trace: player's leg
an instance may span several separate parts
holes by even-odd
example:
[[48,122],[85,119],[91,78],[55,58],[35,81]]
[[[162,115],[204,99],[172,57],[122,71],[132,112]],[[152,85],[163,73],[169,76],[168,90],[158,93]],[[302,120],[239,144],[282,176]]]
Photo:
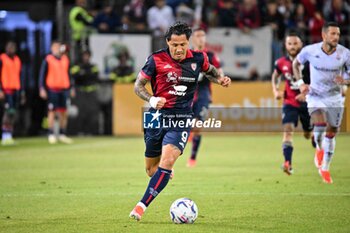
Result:
[[304,138],[307,139],[311,139],[311,143],[314,148],[316,148],[316,145],[314,141],[313,132],[312,134],[313,127],[310,116],[307,108],[305,103],[305,105],[303,104],[299,109],[299,115],[300,121],[302,125]]
[[[163,138],[164,130],[160,129],[144,129],[144,139],[146,148],[145,153],[145,164],[146,172],[148,176],[152,177],[150,181],[153,179],[158,169],[162,151],[162,142]],[[139,221],[147,207],[145,201],[143,203],[141,199],[141,201],[137,203],[137,204],[131,212],[129,216],[129,217]],[[146,194],[148,189],[147,187]]]
[[193,167],[196,165],[196,161],[198,152],[202,137],[200,130],[201,129],[195,128],[193,128],[191,132],[192,134],[192,141],[191,156],[187,162],[187,167]]
[[51,144],[56,144],[57,142],[57,138],[54,131],[54,128],[56,116],[56,110],[58,106],[58,100],[57,93],[49,90],[47,91],[48,97],[48,116],[47,114],[48,122],[48,142]]
[[13,131],[15,119],[16,107],[16,98],[15,94],[5,94],[5,111],[3,115],[2,122],[2,145],[12,145],[14,144],[13,137]]
[[327,120],[325,112],[321,109],[317,109],[311,113],[311,117],[314,127],[313,131],[314,139],[316,146],[315,158],[314,159],[315,165],[318,169],[321,166],[323,158],[324,152],[322,144],[324,139],[327,124]]
[[293,144],[293,143],[294,123],[287,123],[283,125],[283,130],[284,130],[283,134],[282,151],[283,149],[284,162],[282,166],[283,171],[287,174],[290,175],[293,173],[292,164]]
[[67,91],[63,91],[59,93],[58,94],[58,105],[57,110],[59,117],[59,138],[58,136],[59,141],[64,143],[69,144],[73,143],[73,141],[72,139],[67,137],[66,135],[67,121],[68,123],[67,105],[68,93]]
[[[327,126],[326,133],[325,137],[323,141],[324,156],[323,158],[322,165],[319,170],[320,175],[321,175],[324,182],[327,183],[332,183],[333,181],[330,174],[329,170],[331,161],[334,156],[335,149],[336,143],[335,137],[341,123],[344,109],[342,105],[341,107],[333,107],[328,109],[327,114],[328,125]],[[335,106],[337,105],[333,105],[331,106]]]
[[[159,165],[157,170],[154,174],[150,180],[147,188],[141,200],[135,207],[130,214],[130,217],[135,219],[140,220],[143,214],[146,209],[156,197],[167,185],[171,175],[173,167],[176,161],[183,151],[187,142],[188,136],[190,130],[189,129],[182,131],[169,130],[164,136],[162,144],[161,155]],[[147,145],[148,140],[145,144]],[[146,152],[147,154],[147,147]]]
[[48,113],[48,140],[50,144],[53,144],[57,143],[57,139],[55,134],[54,129],[56,115],[56,111],[54,109],[50,110],[49,108]]
[[157,170],[158,169],[161,156],[156,156],[158,157],[145,157],[145,169],[148,176],[151,177],[154,175]]
[[[202,136],[201,132],[199,128],[193,128],[192,131],[192,143],[191,156],[187,162],[187,166],[189,167],[193,167],[197,164],[196,163],[197,156],[201,142]],[[198,98],[198,100],[194,103],[193,107],[194,117],[198,120],[203,121],[207,118],[208,112],[209,103],[209,99],[207,100],[203,98]]]
[[282,166],[282,169],[286,174],[291,175],[293,172],[292,165],[293,143],[293,135],[295,126],[297,126],[298,118],[298,108],[291,105],[284,105],[282,111],[283,109],[282,125],[283,123],[283,136],[282,147],[282,151],[284,158],[284,162]]

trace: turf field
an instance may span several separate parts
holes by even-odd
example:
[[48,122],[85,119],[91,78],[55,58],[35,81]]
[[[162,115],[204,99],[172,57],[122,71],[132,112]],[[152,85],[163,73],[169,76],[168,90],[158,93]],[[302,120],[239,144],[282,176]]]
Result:
[[[280,135],[249,135],[215,136],[211,135],[203,138],[197,167],[190,169],[185,166],[189,153],[189,146],[184,156],[179,159],[175,167],[175,177],[147,210],[141,222],[134,222],[127,217],[129,213],[144,192],[148,179],[144,171],[143,142],[142,138],[76,138],[74,145],[48,145],[45,138],[21,139],[16,147],[0,147],[0,232],[156,232],[279,232],[350,232],[350,135],[338,135],[336,153],[332,165],[333,185],[323,184],[313,164],[313,150],[310,144],[299,135],[295,136],[294,164],[295,174],[289,177],[282,173],[279,167],[282,162]],[[171,202],[180,197],[190,197],[198,204],[199,216],[194,225],[176,225],[170,222],[169,209]]]

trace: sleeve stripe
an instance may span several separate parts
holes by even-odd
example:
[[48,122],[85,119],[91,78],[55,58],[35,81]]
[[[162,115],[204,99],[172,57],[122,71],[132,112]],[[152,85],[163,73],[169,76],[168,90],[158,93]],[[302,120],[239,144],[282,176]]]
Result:
[[151,80],[151,76],[147,75],[142,69],[140,72],[140,73],[142,76],[149,80]]

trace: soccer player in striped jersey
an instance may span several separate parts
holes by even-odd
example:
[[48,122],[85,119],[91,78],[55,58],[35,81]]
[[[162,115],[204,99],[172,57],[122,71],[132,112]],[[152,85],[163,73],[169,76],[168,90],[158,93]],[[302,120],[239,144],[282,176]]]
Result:
[[[293,172],[292,165],[293,143],[293,138],[294,128],[297,127],[299,118],[304,132],[304,137],[307,139],[311,138],[312,126],[310,122],[310,118],[305,100],[305,95],[300,92],[293,75],[292,66],[293,61],[302,48],[302,42],[299,36],[296,33],[292,32],[285,37],[285,48],[287,52],[287,55],[280,58],[275,61],[275,68],[272,77],[272,88],[274,96],[278,100],[283,98],[283,113],[282,117],[283,131],[283,140],[282,145],[283,155],[285,160],[282,166],[284,172],[290,176]],[[278,91],[278,84],[282,76],[285,78],[285,88],[284,92]]]
[[[199,121],[204,121],[207,117],[209,105],[212,101],[211,82],[207,77],[206,79],[205,73],[201,72],[199,77],[198,84],[194,97],[193,108],[194,118]],[[206,42],[206,33],[203,28],[198,28],[193,30],[193,34],[191,38],[192,45],[194,50],[199,51],[204,51],[208,55],[209,63],[216,67],[221,77],[225,76],[224,75],[221,66],[219,58],[213,52],[209,51],[205,48]],[[194,128],[191,130],[192,136],[192,145],[191,156],[187,162],[187,167],[194,167],[196,164],[196,160],[202,136],[199,128]]]
[[[210,75],[210,80],[224,87],[229,86],[231,81],[229,77],[222,77],[214,66],[209,64],[207,55],[201,51],[189,50],[189,41],[192,31],[187,24],[178,22],[171,26],[168,30],[165,35],[168,48],[156,52],[149,56],[144,66],[138,75],[135,85],[135,92],[141,99],[150,103],[151,107],[149,113],[153,115],[153,119],[159,118],[164,119],[164,115],[173,116],[172,121],[186,121],[192,119],[192,104],[200,72],[205,72]],[[176,127],[166,128],[161,126],[157,128],[144,128],[144,138],[146,147],[145,154],[146,172],[151,178],[144,194],[142,198],[130,213],[129,217],[139,221],[147,208],[159,193],[166,187],[172,172],[173,167],[176,161],[182,153],[187,142],[190,127]],[[149,93],[145,87],[148,82],[150,82],[153,94]]]

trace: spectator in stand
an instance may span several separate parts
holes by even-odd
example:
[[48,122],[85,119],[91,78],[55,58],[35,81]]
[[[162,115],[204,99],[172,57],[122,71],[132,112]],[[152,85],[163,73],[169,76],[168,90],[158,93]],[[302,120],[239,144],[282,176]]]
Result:
[[124,8],[124,14],[122,19],[123,23],[123,29],[126,30],[133,30],[142,31],[146,30],[147,26],[146,24],[147,14],[147,9],[145,5],[144,0],[131,0],[129,4],[127,4]]
[[168,27],[170,27],[175,21],[174,15],[171,7],[167,5],[166,4],[165,0],[156,0],[155,2],[155,6],[151,7],[147,12],[147,20],[149,28],[154,31],[153,46],[153,50],[157,50],[166,47],[166,44],[164,39],[162,39]]
[[300,4],[301,2],[304,6],[307,19],[309,20],[315,16],[315,12],[317,11],[321,11],[323,7],[323,0],[300,0]]
[[105,4],[103,8],[103,11],[98,14],[95,19],[93,24],[96,29],[101,33],[110,33],[115,32],[117,28],[122,26],[119,16],[115,13],[113,6],[109,4]]
[[118,60],[119,62],[118,66],[113,69],[110,75],[110,79],[114,81],[116,83],[132,83],[136,80],[136,76],[134,70],[133,64],[128,51],[124,50],[125,51],[121,51],[118,55]]
[[177,6],[176,11],[176,21],[180,21],[185,23],[189,25],[190,26],[192,26],[194,22],[194,11],[190,6],[190,4],[182,2],[183,3],[179,3],[181,4]]
[[168,27],[174,23],[175,21],[174,17],[173,12],[170,6],[166,5],[166,4],[165,0],[156,0],[155,2],[155,6],[152,7],[148,10],[147,15],[147,21],[150,29],[154,30],[154,34],[157,36],[163,36]]
[[349,18],[349,13],[346,8],[343,0],[330,0],[329,3],[331,4],[327,4],[327,6],[330,6],[329,10],[324,12],[325,14],[325,19],[328,21],[332,21],[337,23],[340,27],[345,29],[345,27],[349,26],[350,23]]
[[243,0],[243,1],[239,8],[237,20],[237,24],[240,30],[244,33],[250,33],[251,29],[253,29],[258,28],[261,24],[261,18],[259,10],[257,7],[256,0]]
[[322,40],[321,34],[323,25],[324,25],[325,21],[320,11],[316,11],[314,14],[314,15],[309,21],[309,26],[311,43],[315,43],[320,41],[321,40]]
[[87,12],[86,7],[86,0],[76,0],[76,5],[70,10],[69,15],[69,21],[72,32],[72,42],[73,47],[72,60],[75,60],[75,55],[81,53],[81,51],[86,50],[89,48],[88,40],[88,36],[90,32],[89,26],[91,26],[93,22],[93,17]]
[[307,22],[308,22],[307,18],[305,14],[305,10],[304,5],[299,3],[300,4],[297,4],[295,9],[293,13],[289,19],[287,25],[288,28],[296,28],[300,31],[304,31],[303,32],[307,29]]
[[278,12],[277,9],[277,3],[273,0],[269,0],[267,4],[267,11],[265,15],[263,15],[263,25],[268,25],[272,28],[275,40],[283,40],[285,32],[285,28],[284,19],[283,15]]
[[217,13],[218,21],[217,25],[220,27],[235,27],[236,25],[236,19],[238,10],[235,4],[234,0],[218,0],[217,4],[216,13]]

